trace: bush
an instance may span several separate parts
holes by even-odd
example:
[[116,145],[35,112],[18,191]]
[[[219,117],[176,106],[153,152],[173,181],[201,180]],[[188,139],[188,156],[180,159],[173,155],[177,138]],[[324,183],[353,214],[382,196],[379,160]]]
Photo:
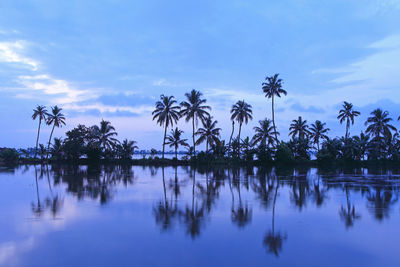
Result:
[[293,162],[294,160],[294,158],[292,152],[288,146],[283,142],[281,142],[276,151],[275,156],[275,161],[277,162],[284,163]]
[[4,163],[9,164],[16,163],[19,159],[20,156],[16,149],[6,148],[0,152],[0,158]]

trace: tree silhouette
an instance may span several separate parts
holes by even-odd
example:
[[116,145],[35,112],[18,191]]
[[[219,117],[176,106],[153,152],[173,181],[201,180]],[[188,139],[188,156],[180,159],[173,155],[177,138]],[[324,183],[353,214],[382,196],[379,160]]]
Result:
[[270,77],[266,77],[266,82],[262,82],[262,89],[265,94],[265,97],[270,98],[271,98],[272,102],[272,119],[273,127],[275,135],[275,138],[278,142],[278,132],[275,124],[274,103],[274,97],[281,97],[281,93],[283,95],[287,95],[287,92],[283,89],[282,88],[282,79],[278,78],[279,74],[275,74],[275,75]]
[[163,148],[162,157],[164,160],[165,145],[167,128],[174,125],[179,119],[179,114],[180,108],[177,104],[176,106],[176,101],[173,96],[167,96],[161,95],[160,97],[161,101],[157,101],[155,110],[152,112],[153,118],[154,119],[152,120],[157,119],[157,123],[161,126],[165,125],[164,126]]

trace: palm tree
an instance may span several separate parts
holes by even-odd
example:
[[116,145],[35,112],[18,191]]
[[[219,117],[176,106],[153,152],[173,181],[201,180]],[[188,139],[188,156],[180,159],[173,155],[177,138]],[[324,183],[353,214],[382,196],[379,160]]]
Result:
[[232,121],[236,120],[239,124],[239,129],[238,138],[239,142],[241,141],[240,137],[241,133],[241,129],[243,122],[247,125],[248,121],[253,119],[252,114],[252,106],[248,104],[243,100],[242,101],[238,101],[235,105],[232,106],[231,113],[231,119]]
[[137,142],[133,140],[124,139],[122,143],[119,145],[120,153],[120,157],[123,159],[131,159],[132,155],[134,154],[134,150],[137,149],[138,149]]
[[276,128],[272,125],[272,121],[270,119],[266,118],[267,119],[261,120],[259,122],[259,126],[254,127],[255,134],[252,139],[252,143],[255,145],[258,144],[267,147],[270,145],[273,145],[276,140],[276,136],[280,134],[278,133],[274,130]]
[[318,152],[320,149],[320,145],[319,147],[320,139],[328,140],[327,132],[331,129],[328,128],[325,128],[326,123],[322,123],[321,121],[317,120],[316,119],[315,123],[311,124],[310,130],[311,130],[310,138],[312,139],[313,143],[317,145]]
[[206,141],[206,153],[208,153],[208,149],[209,145],[211,145],[216,144],[219,140],[220,133],[221,128],[216,128],[217,120],[213,121],[212,119],[214,118],[210,117],[207,117],[203,122],[203,127],[199,128],[195,134],[195,135],[199,136],[198,141],[197,139],[196,144],[200,144],[204,141]]
[[63,146],[63,142],[61,138],[54,138],[54,144],[53,144],[51,149],[50,150],[51,155],[52,153],[52,158],[59,160],[61,159],[62,155]]
[[278,133],[275,125],[274,108],[274,96],[281,97],[281,94],[286,95],[287,95],[287,92],[283,89],[282,88],[282,79],[278,78],[279,74],[275,74],[275,75],[270,77],[266,77],[266,82],[262,82],[262,89],[265,94],[265,97],[270,98],[271,98],[272,102],[272,121],[274,129],[276,141],[277,140]]
[[102,120],[100,123],[100,127],[96,126],[94,127],[95,131],[96,138],[100,147],[103,149],[107,149],[110,150],[118,143],[117,139],[113,137],[118,135],[114,128],[109,121]]
[[185,146],[185,147],[189,146],[187,143],[187,139],[181,139],[181,136],[183,132],[184,131],[180,130],[176,127],[175,129],[171,129],[171,131],[170,135],[167,136],[166,141],[167,139],[166,144],[170,146],[175,148],[175,158],[178,159],[177,156],[177,151],[179,146]]
[[37,155],[37,154],[39,138],[41,125],[42,120],[46,121],[48,114],[46,109],[45,106],[37,105],[36,109],[33,110],[33,112],[32,119],[34,120],[37,118],[39,118],[39,122],[37,135],[35,152],[34,157],[35,159]]
[[359,160],[364,160],[365,154],[369,144],[369,135],[367,135],[362,132],[361,131],[360,136],[354,136],[353,139],[358,149],[358,154],[357,156]]
[[176,101],[173,96],[169,96],[161,95],[160,97],[160,101],[157,101],[155,110],[152,113],[153,116],[153,120],[157,118],[157,123],[161,125],[160,126],[164,125],[164,129],[163,148],[162,157],[164,160],[165,144],[167,128],[175,123],[179,120],[179,114],[180,108],[177,104],[176,106]]
[[383,111],[379,108],[370,113],[372,116],[368,118],[365,124],[367,126],[366,133],[372,135],[374,138],[370,141],[379,147],[375,150],[381,154],[384,144],[384,140],[382,139],[391,140],[392,138],[392,131],[398,131],[393,125],[389,124],[392,120],[389,116],[388,111]]
[[354,122],[354,119],[355,117],[360,115],[360,112],[353,109],[353,104],[345,101],[344,100],[342,108],[339,112],[337,119],[339,119],[341,124],[346,120],[346,134],[345,136],[346,140],[349,136],[349,132],[350,124],[350,121],[353,126]]
[[[65,118],[64,114],[61,113],[62,109],[63,108],[59,108],[56,104],[56,106],[52,107],[52,111],[47,117],[47,124],[49,125],[53,124],[52,130],[49,138],[47,151],[49,151],[51,141],[53,133],[55,127],[62,127],[62,125],[65,125]],[[48,158],[48,154],[47,153],[46,159]]]
[[397,129],[392,125],[388,123],[393,120],[391,119],[393,118],[388,117],[389,115],[388,111],[381,111],[383,110],[379,108],[371,112],[372,117],[369,117],[365,123],[365,126],[368,126],[366,130],[366,133],[373,135],[372,136],[380,138],[381,137],[386,137],[390,139],[391,139],[392,135],[391,131],[397,131]]
[[199,118],[203,122],[207,117],[211,117],[207,110],[211,110],[210,106],[205,105],[206,99],[201,99],[202,93],[193,89],[190,93],[186,93],[185,96],[188,100],[181,102],[182,111],[181,109],[180,115],[185,117],[186,122],[192,119],[192,132],[193,146],[193,150],[194,156],[196,152],[195,145],[195,123],[197,126]]
[[291,124],[289,129],[290,131],[289,136],[292,136],[293,140],[298,134],[299,139],[303,139],[311,134],[309,130],[308,129],[307,120],[302,120],[302,118],[300,115],[297,120],[292,120],[292,124]]

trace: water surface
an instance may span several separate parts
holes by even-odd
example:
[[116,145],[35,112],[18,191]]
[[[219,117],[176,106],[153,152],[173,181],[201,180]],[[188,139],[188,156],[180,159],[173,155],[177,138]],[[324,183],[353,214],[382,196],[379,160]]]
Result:
[[177,167],[65,166],[38,166],[0,168],[0,265],[9,266],[337,266],[400,266],[399,246],[400,242],[400,210],[398,202],[400,179],[399,170],[376,170],[360,169],[340,170],[253,168],[226,169],[222,168],[202,169],[187,167]]

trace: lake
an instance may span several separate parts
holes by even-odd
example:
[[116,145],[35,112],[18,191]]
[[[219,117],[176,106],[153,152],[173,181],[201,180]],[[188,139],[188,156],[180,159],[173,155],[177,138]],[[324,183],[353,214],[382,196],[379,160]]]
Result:
[[400,179],[399,170],[343,169],[322,170],[314,168],[238,168],[234,169],[218,168],[165,167],[77,166],[43,166],[37,165],[0,169],[0,265],[5,266],[400,266],[400,207],[399,203]]

